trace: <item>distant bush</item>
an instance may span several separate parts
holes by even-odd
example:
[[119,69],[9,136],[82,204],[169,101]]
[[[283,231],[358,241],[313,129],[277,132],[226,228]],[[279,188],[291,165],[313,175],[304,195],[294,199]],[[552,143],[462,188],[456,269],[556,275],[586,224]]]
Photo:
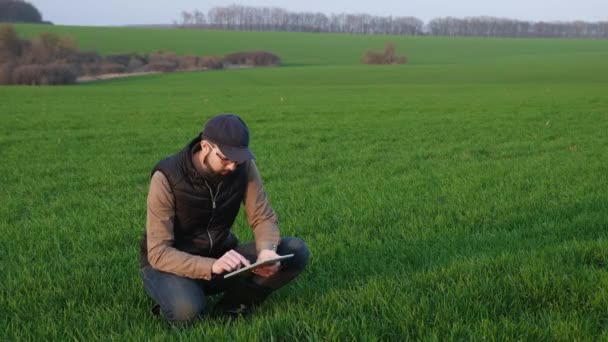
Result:
[[170,62],[165,62],[159,61],[161,62],[156,62],[150,63],[146,65],[142,68],[142,71],[147,72],[162,72],[164,73],[173,72],[177,70],[177,64]]
[[78,75],[81,76],[85,75],[92,76],[98,75],[102,73],[101,70],[101,66],[102,64],[98,62],[99,63],[87,63],[78,65]]
[[98,74],[117,74],[124,73],[127,71],[127,67],[121,64],[115,63],[105,63],[101,65],[99,69]]
[[88,51],[77,51],[69,56],[67,59],[70,63],[77,64],[84,64],[99,63],[103,60],[102,59],[96,52]]
[[86,51],[78,51],[71,55],[67,59],[67,63],[71,65],[78,75],[94,75],[99,73],[100,67],[102,60],[101,56],[94,52]]
[[6,63],[0,64],[0,85],[3,84],[12,84],[12,73],[15,67],[15,64],[8,62]]
[[142,68],[148,62],[145,60],[137,56],[133,56],[129,61],[128,65],[127,66],[127,72],[140,72]]
[[33,85],[53,85],[74,83],[77,76],[73,69],[69,65],[57,64],[42,65],[38,64],[31,64],[29,65],[22,65],[15,68],[12,73],[12,82],[16,84]]
[[74,41],[71,37],[60,37],[52,33],[41,33],[38,38],[34,39],[29,47],[23,50],[20,59],[20,64],[40,64],[63,63],[69,63],[73,56],[78,54],[78,50]]
[[31,41],[19,39],[12,26],[0,26],[0,84],[50,85],[74,83],[79,76],[97,76],[103,74],[115,74],[145,72],[173,72],[179,70],[201,70],[220,69],[226,66],[275,66],[280,64],[280,58],[272,53],[260,51],[234,53],[221,58],[216,56],[202,57],[190,55],[178,55],[174,52],[158,51],[147,54],[129,53],[117,53],[103,57],[93,51],[80,51],[72,37],[61,37],[51,33],[42,33],[35,39]]
[[183,56],[179,56],[177,57],[179,70],[195,70],[201,68],[199,67],[200,57],[191,55],[185,55]]
[[31,41],[23,40],[18,38],[12,26],[5,25],[0,27],[0,64],[0,84],[52,85],[74,83],[80,71],[80,66],[82,61],[92,62],[97,59],[96,54],[86,53],[80,53],[72,39],[68,37],[62,37],[49,33],[41,33],[38,38]]
[[365,64],[405,64],[409,61],[406,56],[396,56],[396,51],[394,43],[390,42],[386,44],[384,51],[367,51],[363,57],[362,62]]
[[26,44],[26,41],[20,40],[17,35],[16,31],[12,25],[2,25],[0,28],[0,61],[4,62],[8,62],[15,61],[21,54],[23,49]]
[[281,61],[279,57],[269,52],[263,51],[252,51],[250,52],[239,52],[226,55],[223,60],[224,66],[276,66],[280,65]]
[[148,54],[147,58],[149,64],[171,64],[175,66],[176,69],[179,65],[178,56],[173,52],[157,51],[152,53]]
[[119,64],[125,67],[125,69],[128,65],[133,55],[134,54],[112,54],[104,57],[104,61],[107,63],[112,64]]
[[205,70],[211,70],[222,69],[223,67],[223,60],[221,57],[215,56],[207,56],[209,57],[205,57],[201,58],[198,64],[199,67]]
[[365,64],[387,64],[385,63],[384,62],[384,54],[381,52],[371,51],[367,51],[364,56],[362,62]]

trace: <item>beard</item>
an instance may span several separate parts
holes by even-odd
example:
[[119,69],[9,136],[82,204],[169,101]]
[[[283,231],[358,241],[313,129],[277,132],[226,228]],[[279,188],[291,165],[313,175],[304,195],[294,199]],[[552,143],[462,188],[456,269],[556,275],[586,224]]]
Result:
[[203,162],[204,170],[203,168],[202,174],[204,178],[212,182],[213,183],[218,183],[222,181],[228,176],[232,173],[230,172],[225,173],[225,171],[221,170],[215,170],[210,164],[207,156],[205,156]]

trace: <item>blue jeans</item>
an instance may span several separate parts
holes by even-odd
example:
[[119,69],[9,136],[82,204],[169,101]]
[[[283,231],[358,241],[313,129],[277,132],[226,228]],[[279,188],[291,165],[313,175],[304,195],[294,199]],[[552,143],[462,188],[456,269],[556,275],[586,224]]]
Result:
[[[257,305],[264,301],[269,294],[283,286],[292,280],[303,271],[307,263],[309,255],[308,248],[302,239],[286,237],[281,239],[277,249],[278,255],[295,254],[292,258],[282,261],[279,272],[271,277],[266,278],[252,274],[225,279],[221,276],[215,276],[210,280],[194,279],[183,277],[173,274],[156,270],[149,266],[142,268],[143,283],[146,293],[159,305],[165,319],[170,322],[175,323],[189,322],[195,320],[205,313],[206,296],[224,292],[222,300],[236,304]],[[253,263],[257,258],[255,242],[239,245],[234,249]]]

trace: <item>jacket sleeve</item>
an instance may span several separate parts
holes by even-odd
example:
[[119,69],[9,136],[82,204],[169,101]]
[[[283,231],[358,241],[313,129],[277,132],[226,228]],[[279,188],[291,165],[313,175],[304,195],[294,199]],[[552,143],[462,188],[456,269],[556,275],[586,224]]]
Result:
[[211,279],[212,275],[212,265],[215,259],[192,255],[174,248],[174,222],[175,212],[174,197],[169,182],[163,173],[158,171],[153,174],[147,200],[147,218],[146,223],[148,258],[150,265],[157,270],[175,274],[180,276],[197,279]]
[[263,249],[273,249],[273,246],[277,246],[280,240],[280,234],[278,226],[278,220],[274,211],[271,207],[263,187],[261,178],[256,166],[254,160],[249,160],[247,170],[247,187],[244,199],[244,205],[247,218],[255,236],[256,246],[258,253]]

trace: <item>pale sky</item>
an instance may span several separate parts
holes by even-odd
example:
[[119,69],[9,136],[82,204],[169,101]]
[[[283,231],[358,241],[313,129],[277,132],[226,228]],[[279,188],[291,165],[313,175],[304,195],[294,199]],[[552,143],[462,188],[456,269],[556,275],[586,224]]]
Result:
[[427,23],[430,19],[448,16],[456,17],[479,16],[490,16],[533,21],[608,21],[608,0],[436,0],[413,1],[381,0],[295,0],[290,1],[270,0],[173,0],[169,1],[149,0],[27,0],[40,10],[44,20],[48,20],[58,25],[84,25],[89,26],[144,24],[171,24],[173,20],[179,19],[181,11],[198,9],[206,13],[212,7],[234,4],[259,7],[279,7],[291,11],[321,12],[326,14],[337,13],[363,13],[382,16],[414,16]]

